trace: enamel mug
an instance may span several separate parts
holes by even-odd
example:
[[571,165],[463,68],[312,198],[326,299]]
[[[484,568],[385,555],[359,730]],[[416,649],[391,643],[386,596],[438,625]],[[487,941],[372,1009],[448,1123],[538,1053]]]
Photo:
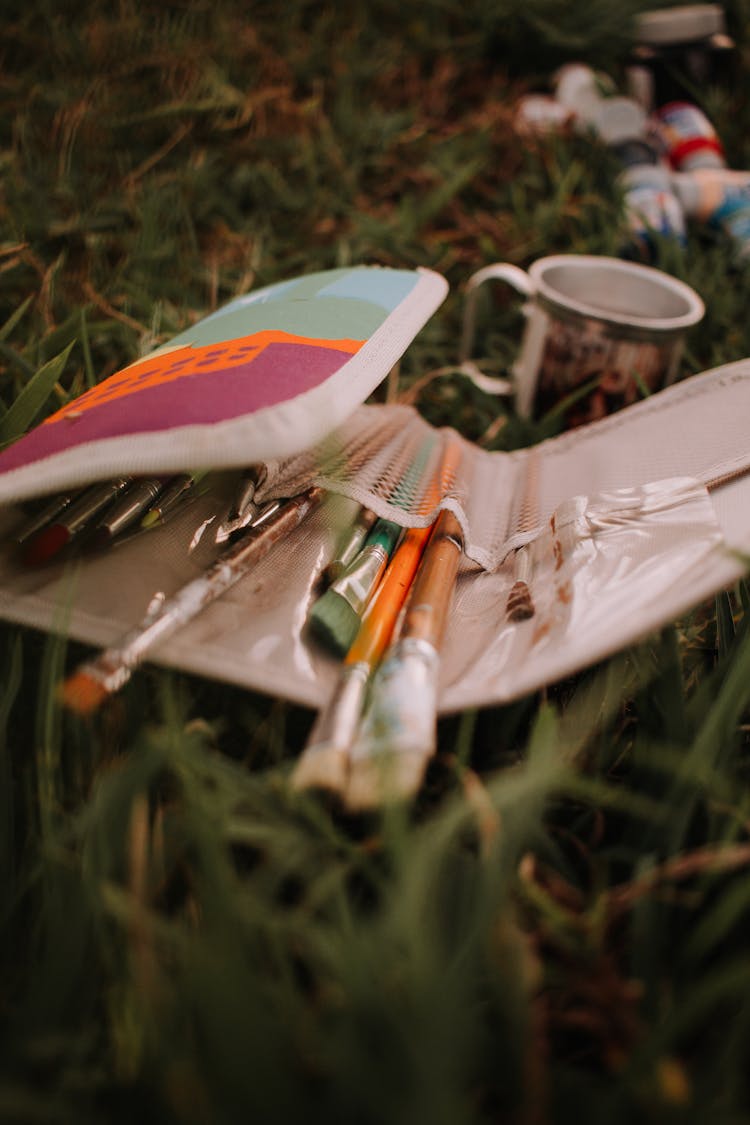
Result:
[[[567,428],[603,417],[675,381],[687,331],[701,320],[706,308],[697,293],[682,281],[655,268],[613,257],[570,254],[540,258],[526,271],[510,263],[494,263],[476,272],[467,282],[462,341],[462,367],[484,390],[514,394],[518,413],[539,418],[568,400],[563,412]],[[511,380],[493,379],[482,374],[471,357],[476,325],[476,303],[481,287],[489,281],[505,281],[523,296],[525,325],[518,355],[511,369]]]

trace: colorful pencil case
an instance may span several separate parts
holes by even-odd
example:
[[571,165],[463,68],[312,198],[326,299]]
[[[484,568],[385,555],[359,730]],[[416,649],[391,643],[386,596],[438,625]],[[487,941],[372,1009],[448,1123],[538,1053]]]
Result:
[[337,427],[382,381],[447,294],[447,282],[433,271],[361,267],[318,272],[267,287],[236,299],[148,355],[94,386],[0,454],[0,503],[121,474],[161,473],[201,467],[218,468],[285,456],[315,444]]
[[[263,459],[268,469],[260,499],[293,494],[314,481],[333,497],[232,589],[149,655],[151,660],[319,707],[329,698],[340,664],[310,638],[307,623],[320,571],[334,551],[340,513],[356,501],[405,526],[427,526],[441,506],[454,510],[465,532],[466,548],[440,666],[440,712],[504,702],[581,669],[667,623],[743,574],[750,549],[750,447],[745,422],[750,406],[750,359],[689,379],[605,419],[525,450],[488,454],[450,429],[431,428],[409,405],[356,405],[389,369],[445,293],[444,281],[426,272],[362,270],[314,276],[241,299],[257,333],[279,331],[276,303],[328,301],[332,288],[342,316],[330,325],[336,341],[365,340],[322,381],[269,403],[263,373],[255,407],[230,420],[178,413],[179,424],[149,429],[147,398],[129,430],[83,430],[83,419],[108,403],[112,420],[118,398],[92,399],[89,411],[53,417],[0,455],[0,495],[8,502],[0,513],[0,616],[41,628],[59,630],[96,645],[110,644],[141,619],[155,592],[168,595],[202,572],[218,552],[211,531],[221,507],[224,477],[169,525],[102,554],[29,571],[20,566],[11,539],[23,516],[13,501],[54,488],[120,473],[165,472],[203,464],[235,465]],[[521,553],[531,576],[536,613],[520,623],[509,618],[506,607]],[[150,388],[128,381],[145,370],[143,361],[126,370],[124,402]],[[363,303],[379,306],[379,323],[345,318]],[[155,354],[162,365],[197,338],[192,334]],[[231,327],[220,311],[206,321],[226,339]],[[175,401],[187,379],[169,368]],[[46,428],[71,435],[58,448],[44,432]],[[308,321],[306,340],[326,337]],[[357,394],[343,386],[349,376],[358,382]]]

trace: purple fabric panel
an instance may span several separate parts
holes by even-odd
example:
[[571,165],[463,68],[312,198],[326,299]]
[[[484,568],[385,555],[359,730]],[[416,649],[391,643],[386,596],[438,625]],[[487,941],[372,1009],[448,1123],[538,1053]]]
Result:
[[161,385],[150,386],[90,408],[74,419],[65,418],[38,426],[0,454],[0,472],[13,469],[76,445],[109,437],[173,429],[180,426],[224,421],[286,401],[321,384],[351,358],[350,353],[317,345],[274,343],[269,345],[252,362],[213,372],[191,374]]

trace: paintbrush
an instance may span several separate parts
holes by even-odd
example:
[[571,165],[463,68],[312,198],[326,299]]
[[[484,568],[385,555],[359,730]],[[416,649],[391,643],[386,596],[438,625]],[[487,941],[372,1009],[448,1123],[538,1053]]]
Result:
[[344,800],[350,811],[361,811],[379,806],[386,800],[406,799],[414,795],[421,784],[427,764],[436,747],[438,677],[442,644],[464,543],[462,528],[452,511],[443,510],[436,521],[408,598],[398,635],[373,677],[368,704],[359,733],[352,746],[350,769]]
[[224,550],[208,569],[161,603],[153,602],[143,621],[127,632],[121,640],[78,668],[60,687],[59,698],[67,708],[80,714],[90,714],[108,697],[126,684],[133,672],[155,645],[173,634],[234,585],[284,537],[300,524],[322,499],[324,490],[314,485],[304,493],[285,501],[271,501],[261,512],[255,523],[237,540]]
[[377,519],[368,535],[365,544],[349,565],[314,604],[309,614],[309,626],[312,634],[331,651],[341,656],[345,655],[356,637],[363,613],[381,580],[401,532],[399,525],[385,519]]
[[[313,606],[309,622],[312,633],[333,652],[342,656],[346,654],[354,640],[364,611],[377,588],[401,530],[394,522],[378,518],[371,531],[361,552]],[[436,439],[433,435],[421,444],[415,457],[408,445],[401,451],[395,464],[390,467],[389,475],[396,483],[390,498],[392,504],[400,508],[408,504],[433,451]]]
[[87,547],[96,550],[109,548],[115,540],[133,527],[150,508],[165,486],[167,478],[136,478],[106,510],[94,527],[87,541]]
[[217,529],[215,540],[217,544],[224,543],[246,527],[251,525],[256,518],[260,510],[256,498],[257,489],[266,477],[265,465],[253,465],[243,471],[234,498],[224,519]]
[[[389,644],[433,527],[408,529],[398,545],[375,594],[365,611],[358,633],[347,655],[341,675],[331,698],[319,714],[304,750],[292,775],[292,783],[295,788],[317,788],[343,795],[347,786],[351,750],[361,721],[370,678]],[[460,445],[449,441],[438,470],[430,482],[423,499],[423,507],[437,504],[454,482],[460,458]],[[421,470],[433,447],[432,440],[421,451],[418,461]],[[416,461],[408,470],[412,479],[416,473]]]
[[118,496],[128,487],[133,478],[129,477],[95,484],[87,488],[48,523],[27,540],[23,549],[23,558],[26,565],[35,566],[48,562],[62,551],[85,531],[89,529],[97,516]]
[[356,516],[340,540],[335,555],[326,565],[321,573],[321,581],[325,586],[329,586],[340,577],[360,552],[377,518],[373,511],[360,505]]
[[17,544],[21,546],[38,533],[49,525],[66,510],[77,496],[82,492],[79,488],[71,492],[60,493],[45,501],[42,507],[32,516],[27,519],[15,537]]
[[353,643],[348,651],[342,671],[331,698],[319,714],[306,745],[292,775],[292,785],[296,788],[314,788],[340,793],[345,789],[348,771],[348,757],[362,713],[369,680],[389,642],[430,533],[430,527],[408,529],[392,556],[381,582],[365,611]]
[[170,479],[142,516],[140,522],[140,528],[145,530],[161,525],[166,522],[167,518],[179,510],[192,495],[196,486],[207,473],[207,469],[190,473],[181,473],[174,476]]
[[[506,600],[506,617],[513,622],[521,622],[534,616],[535,610],[531,586],[533,566],[531,544],[524,544],[513,551],[513,581]],[[526,464],[526,475],[520,504],[515,520],[515,533],[527,533],[535,528],[538,516],[538,486],[539,464],[537,450],[531,449]]]

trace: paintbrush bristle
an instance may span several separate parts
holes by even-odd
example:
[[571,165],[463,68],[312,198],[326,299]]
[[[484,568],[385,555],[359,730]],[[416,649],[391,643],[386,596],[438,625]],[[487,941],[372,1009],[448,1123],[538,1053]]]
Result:
[[506,615],[511,622],[518,622],[526,620],[535,615],[535,607],[529,586],[526,581],[520,579],[515,581],[508,595],[506,606]]
[[67,709],[79,715],[90,715],[97,709],[109,694],[103,683],[82,669],[74,673],[59,685],[57,694],[59,702]]
[[379,808],[388,803],[403,802],[410,800],[418,793],[424,779],[428,758],[422,754],[385,752],[355,759],[351,764],[344,799],[345,807],[352,812],[363,812]]
[[309,616],[309,625],[312,633],[327,649],[340,656],[345,656],[355,639],[362,620],[346,599],[335,590],[329,589],[314,603]]
[[340,748],[319,746],[311,750],[304,752],[297,762],[291,778],[291,784],[294,789],[321,790],[340,795],[346,787],[348,766],[348,757]]

